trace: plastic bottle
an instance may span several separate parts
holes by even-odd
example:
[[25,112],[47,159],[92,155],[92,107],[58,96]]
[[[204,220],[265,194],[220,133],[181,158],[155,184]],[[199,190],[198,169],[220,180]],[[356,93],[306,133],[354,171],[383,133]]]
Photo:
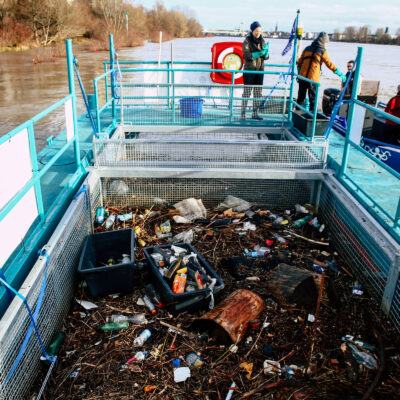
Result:
[[[63,332],[58,332],[52,339],[52,341],[46,350],[46,352],[48,356],[53,357],[57,355],[58,353],[65,336]],[[41,359],[45,364],[50,365],[51,363],[47,358],[43,357],[41,357]]]
[[105,208],[103,207],[97,207],[96,211],[96,215],[95,220],[97,225],[101,225],[104,222],[105,218]]
[[284,245],[287,245],[288,243],[282,236],[277,233],[274,233],[273,236],[278,242]]
[[117,323],[127,321],[130,323],[136,324],[138,325],[145,324],[148,322],[144,314],[139,314],[132,316],[130,316],[118,315],[115,314],[110,317],[107,317],[106,320],[107,323]]
[[143,331],[141,333],[138,337],[134,339],[134,346],[141,346],[150,338],[151,334],[151,328],[147,329],[146,329]]
[[156,312],[154,305],[151,300],[146,294],[142,299],[146,308],[152,313],[150,314],[155,314]]
[[266,255],[270,253],[270,249],[271,248],[262,246],[256,245],[254,247],[253,245],[253,250],[258,252],[260,254]]
[[289,222],[287,220],[282,217],[272,213],[271,213],[267,216],[273,221],[273,225],[285,225]]
[[[251,251],[246,250],[243,255],[246,257],[257,258],[261,258],[265,256],[269,251],[269,249],[262,247],[257,250]],[[264,249],[267,249],[268,251],[264,251]]]
[[131,211],[130,213],[119,215],[118,216],[118,221],[122,222],[130,220],[134,219],[133,218],[133,214]]
[[320,226],[319,222],[318,221],[317,217],[314,218],[308,222],[309,224],[310,225],[316,228],[319,228]]
[[153,284],[149,283],[151,284],[146,285],[145,290],[147,295],[153,302],[157,304],[158,307],[162,307],[162,303],[160,298]]
[[308,222],[312,220],[312,217],[308,215],[295,221],[294,221],[293,225],[296,227],[301,227],[307,223]]
[[112,227],[115,221],[116,217],[115,215],[110,215],[106,220],[105,225],[105,229],[108,229]]
[[107,332],[125,329],[128,329],[129,327],[129,322],[127,321],[123,321],[121,322],[117,322],[107,323],[100,326],[99,329],[103,331],[103,332]]
[[149,357],[150,353],[146,350],[144,351],[140,351],[135,354],[131,359],[126,362],[126,364],[129,364],[134,361],[142,361],[147,358]]

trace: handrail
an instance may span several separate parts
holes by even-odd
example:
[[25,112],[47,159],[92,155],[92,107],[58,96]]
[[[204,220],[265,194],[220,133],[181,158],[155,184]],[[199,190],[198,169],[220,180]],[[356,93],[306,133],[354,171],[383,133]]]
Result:
[[357,99],[351,99],[349,100],[360,106],[368,110],[372,111],[377,114],[398,124],[400,124],[400,118],[386,112],[377,108],[371,106],[365,103],[364,103]]
[[[173,65],[174,64],[184,64],[197,65],[195,64],[202,65],[210,65],[211,63],[212,62],[191,61],[173,61]],[[122,61],[118,60],[119,64],[159,64],[159,62],[157,61]],[[265,64],[265,67],[277,67],[286,68],[290,66],[290,64]],[[168,64],[166,65],[172,64],[172,62],[170,61],[161,61],[160,64]],[[110,65],[110,61],[104,61],[103,64],[105,64]]]
[[68,95],[47,108],[23,123],[19,125],[6,134],[0,138],[0,145],[5,142],[9,140],[14,136],[23,130],[28,128],[31,124],[37,122],[41,119],[46,116],[53,111],[58,108],[72,98],[72,94],[68,94]]

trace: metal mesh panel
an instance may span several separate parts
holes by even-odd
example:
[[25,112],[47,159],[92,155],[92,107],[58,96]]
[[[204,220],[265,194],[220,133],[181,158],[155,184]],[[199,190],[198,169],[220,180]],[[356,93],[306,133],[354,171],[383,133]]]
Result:
[[393,299],[392,304],[390,311],[390,318],[395,322],[397,326],[400,326],[400,280],[398,280],[396,286]]
[[[138,206],[149,207],[155,203],[155,198],[161,198],[170,203],[174,203],[190,197],[201,198],[206,207],[213,207],[224,200],[229,194],[257,204],[272,207],[286,208],[297,203],[304,203],[310,200],[311,185],[308,181],[290,180],[229,179],[157,178],[126,178],[122,179],[112,178],[102,178],[102,184],[103,200],[105,204],[117,207],[132,206]],[[113,189],[117,180],[122,180],[126,185],[124,192],[116,193]]]
[[365,230],[360,221],[355,218],[333,192],[323,185],[321,196],[321,215],[328,225],[338,250],[358,278],[371,289],[372,293],[379,302],[381,301],[392,260],[382,250],[371,235]]
[[166,126],[152,127],[148,131],[146,126],[125,126],[120,128],[117,135],[113,135],[113,139],[160,139],[164,138],[175,139],[226,140],[293,140],[292,134],[285,128],[266,127],[254,128],[219,127],[189,126]]
[[126,140],[94,141],[96,166],[121,167],[154,167],[158,166],[206,168],[250,168],[255,169],[265,168],[288,169],[322,169],[324,166],[327,143],[254,141],[233,141],[165,139],[149,140]]
[[[61,326],[69,307],[69,301],[72,296],[75,267],[79,259],[81,246],[91,226],[91,217],[85,196],[81,195],[71,208],[73,212],[67,213],[68,218],[65,224],[60,223],[62,231],[57,240],[49,246],[48,250],[50,257],[49,261],[47,282],[43,300],[37,320],[37,326],[45,346],[50,343],[52,335]],[[2,320],[6,325],[0,340],[0,386],[4,382],[20,349],[28,328],[30,321],[27,310],[19,299],[14,299]],[[31,385],[40,367],[41,348],[34,332],[32,334],[27,347],[17,368],[0,394],[0,400],[13,400],[23,398]],[[20,290],[27,289],[26,299],[33,310],[36,305],[42,284],[45,270],[45,263],[37,262]]]
[[242,111],[249,112],[246,118],[251,118],[251,111],[257,108],[267,121],[282,122],[287,115],[289,109],[288,98],[288,91],[278,88],[270,94],[271,88],[265,86],[250,90],[248,86],[204,84],[136,83],[128,79],[124,79],[121,90],[122,95],[121,104],[123,108],[122,124],[151,125],[163,125],[167,124],[188,125],[228,125],[242,120]]

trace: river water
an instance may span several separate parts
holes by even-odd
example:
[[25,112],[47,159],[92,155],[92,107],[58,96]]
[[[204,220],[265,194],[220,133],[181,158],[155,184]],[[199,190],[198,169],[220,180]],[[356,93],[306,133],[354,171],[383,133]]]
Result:
[[[48,49],[33,49],[24,51],[0,53],[0,136],[3,135],[68,94],[66,58],[56,58],[54,62],[45,62],[36,64],[32,61],[40,53],[43,58]],[[396,92],[397,86],[400,82],[400,46],[365,44],[361,73],[365,80],[380,80],[380,86],[378,99],[386,103]],[[211,47],[217,41],[236,41],[241,42],[243,38],[231,38],[215,37],[213,38],[199,38],[179,39],[173,40],[173,60],[178,61],[211,61]],[[74,46],[74,52],[79,60],[80,72],[87,93],[93,93],[93,79],[104,71],[103,62],[109,58],[108,52],[88,53],[78,46]],[[338,68],[345,72],[347,61],[356,57],[358,44],[331,42],[327,48],[329,56]],[[38,150],[44,146],[46,138],[59,132],[63,129],[61,110],[35,126]],[[140,47],[119,50],[119,60],[158,60],[159,44],[147,43]],[[270,63],[288,63],[291,54],[282,57],[281,52],[288,41],[279,39],[270,39]],[[340,79],[324,66],[321,78],[321,94],[326,87],[340,87]],[[162,46],[162,60],[171,60],[171,42],[164,42]],[[85,109],[78,85],[76,85],[78,96],[78,114],[82,113]],[[304,40],[301,47],[307,46],[310,42]]]

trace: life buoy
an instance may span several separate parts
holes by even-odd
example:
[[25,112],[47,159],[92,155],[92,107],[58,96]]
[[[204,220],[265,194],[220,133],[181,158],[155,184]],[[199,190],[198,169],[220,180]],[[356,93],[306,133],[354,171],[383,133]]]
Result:
[[[212,54],[212,69],[243,70],[244,61],[242,47],[242,42],[219,42],[214,44],[211,50]],[[210,76],[213,82],[225,84],[232,84],[232,73],[226,72],[211,72]],[[236,84],[243,84],[243,73],[236,73],[234,83]]]

